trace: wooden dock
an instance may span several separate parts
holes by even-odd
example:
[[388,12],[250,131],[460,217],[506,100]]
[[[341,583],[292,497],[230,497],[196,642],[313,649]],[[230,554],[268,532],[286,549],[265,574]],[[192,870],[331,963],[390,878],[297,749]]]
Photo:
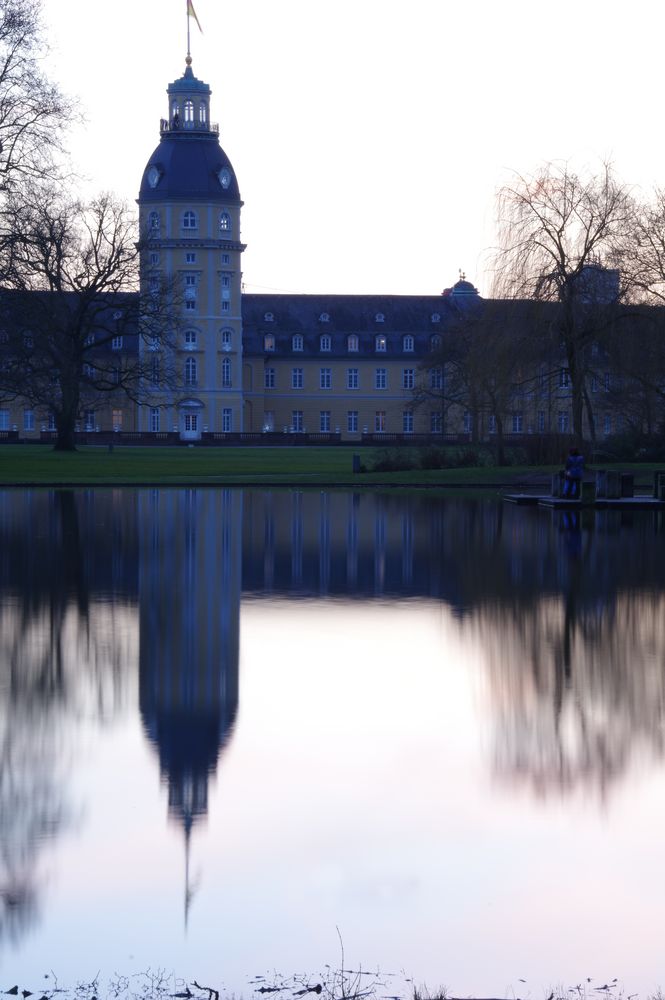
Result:
[[522,506],[537,506],[545,508],[573,511],[582,509],[613,510],[665,510],[665,502],[648,495],[641,495],[611,499],[607,498],[590,498],[570,499],[548,495],[518,494],[505,494],[503,500]]

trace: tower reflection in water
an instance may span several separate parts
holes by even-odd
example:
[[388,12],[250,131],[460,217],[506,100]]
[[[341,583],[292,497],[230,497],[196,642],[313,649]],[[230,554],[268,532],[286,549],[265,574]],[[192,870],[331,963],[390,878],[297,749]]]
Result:
[[215,773],[220,753],[231,737],[238,704],[238,668],[241,571],[241,527],[242,493],[229,490],[158,490],[141,493],[139,501],[139,590],[140,626],[139,683],[140,710],[145,732],[159,755],[161,778],[168,788],[168,815],[180,824],[185,834],[187,879],[185,905],[186,918],[190,895],[188,876],[190,836],[195,823],[208,812],[208,782]]

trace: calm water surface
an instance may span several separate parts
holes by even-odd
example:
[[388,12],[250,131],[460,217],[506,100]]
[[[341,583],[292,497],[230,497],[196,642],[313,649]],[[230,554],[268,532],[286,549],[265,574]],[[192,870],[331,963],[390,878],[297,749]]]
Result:
[[0,961],[2,989],[16,982],[41,991],[40,977],[53,968],[62,982],[158,967],[251,995],[250,977],[270,970],[314,972],[339,960],[338,927],[349,964],[401,973],[458,995],[535,995],[552,984],[619,977],[630,992],[665,986],[665,765],[665,522],[660,514],[588,514],[579,518],[481,500],[376,494],[210,490],[0,491]]

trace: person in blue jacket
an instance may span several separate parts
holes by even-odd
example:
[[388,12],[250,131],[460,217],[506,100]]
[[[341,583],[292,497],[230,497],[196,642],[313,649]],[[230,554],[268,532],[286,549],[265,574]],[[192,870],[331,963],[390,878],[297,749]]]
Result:
[[584,457],[576,447],[571,447],[565,464],[565,480],[563,490],[563,496],[568,498],[575,499],[579,498],[580,494],[581,483],[584,471]]

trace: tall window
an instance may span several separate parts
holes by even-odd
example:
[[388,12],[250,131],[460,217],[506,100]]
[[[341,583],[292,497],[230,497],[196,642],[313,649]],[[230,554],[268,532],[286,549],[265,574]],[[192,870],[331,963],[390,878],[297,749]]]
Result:
[[377,335],[375,338],[375,352],[385,353],[387,349],[387,339],[385,335]]
[[221,335],[221,347],[223,351],[229,351],[232,349],[233,331],[228,328],[222,330]]
[[523,412],[515,412],[512,416],[512,433],[523,433]]
[[442,415],[441,411],[430,411],[430,433],[441,433],[443,428]]
[[353,334],[348,336],[347,341],[347,348],[348,352],[358,352],[359,348],[359,339],[357,335]]
[[558,414],[558,429],[560,433],[567,433],[569,428],[569,417],[567,411],[560,411]]
[[225,232],[231,232],[231,218],[228,212],[221,212],[219,218],[219,227],[220,231]]
[[4,431],[9,430],[9,409],[0,409],[0,430]]
[[562,368],[559,373],[559,388],[564,389],[568,389],[570,386],[570,376],[568,368]]
[[207,121],[207,107],[205,102],[201,102],[199,106],[199,123],[204,126]]
[[160,381],[160,360],[159,356],[152,355],[151,359],[150,368],[150,380],[153,385],[158,385]]
[[347,431],[350,433],[357,433],[358,429],[358,410],[351,410],[347,412]]
[[603,432],[605,436],[610,436],[612,433],[612,419],[611,415],[605,414],[603,421]]
[[463,419],[463,423],[464,433],[471,434],[473,427],[473,419],[472,415],[469,411],[465,411]]
[[191,124],[194,120],[194,106],[192,100],[187,100],[184,104],[184,119],[186,124]]
[[292,350],[295,352],[303,352],[303,339],[302,335],[294,335],[292,338]]
[[438,334],[434,334],[430,339],[430,348],[433,352],[441,348],[441,336]]
[[183,229],[193,230],[197,228],[197,217],[195,212],[191,210],[188,210],[183,213],[182,222]]
[[291,426],[293,431],[299,433],[303,431],[303,410],[293,410],[292,415]]
[[332,372],[331,368],[320,368],[320,389],[332,389]]
[[232,408],[223,408],[222,413],[222,431],[225,433],[232,433]]
[[34,431],[35,425],[34,411],[28,409],[24,410],[23,417],[24,417],[23,426],[24,431]]
[[323,352],[329,352],[331,349],[331,337],[328,335],[322,335],[320,338],[320,350]]
[[160,214],[156,211],[152,211],[149,215],[149,229],[153,232],[160,230],[161,223]]
[[196,309],[196,300],[197,282],[196,275],[190,274],[186,274],[184,278],[185,284],[185,309],[192,311]]
[[380,390],[385,390],[387,387],[387,369],[383,368],[377,368],[375,371],[375,389]]
[[496,434],[497,430],[497,420],[495,414],[490,414],[488,420],[488,430],[490,434]]
[[198,414],[194,413],[185,413],[184,418],[184,430],[187,432],[198,432]]
[[269,367],[264,369],[264,388],[271,389],[275,389],[275,368]]
[[303,368],[299,367],[293,367],[291,374],[291,387],[294,389],[302,389],[304,382],[303,372]]
[[438,366],[430,369],[430,388],[434,390],[443,390],[443,369]]
[[231,360],[228,358],[224,358],[222,362],[222,385],[224,388],[228,388],[232,386],[232,375]]
[[197,359],[193,357],[188,357],[185,362],[184,370],[185,378],[185,384],[191,386],[196,385],[197,383],[198,372]]
[[123,413],[122,409],[112,409],[112,425],[113,431],[121,431],[123,423]]
[[186,330],[184,334],[184,344],[187,349],[192,349],[196,348],[197,344],[197,332],[194,330]]
[[537,418],[538,433],[544,433],[546,430],[546,415],[545,411],[540,410],[542,411],[538,411]]
[[149,427],[150,431],[154,433],[159,432],[160,428],[160,411],[158,407],[150,408],[149,421]]
[[320,412],[320,431],[326,433],[330,432],[331,420],[331,411],[325,410]]
[[403,413],[403,433],[408,434],[413,433],[413,411],[409,410],[405,410]]
[[414,389],[415,374],[415,370],[412,368],[403,369],[402,378],[402,388],[407,389]]
[[264,351],[269,352],[273,352],[275,349],[275,339],[274,335],[270,335],[266,334],[268,335],[264,335]]
[[374,428],[376,433],[380,433],[385,432],[386,428],[386,412],[381,410],[382,411],[375,411],[375,419]]
[[347,371],[346,387],[350,390],[357,390],[359,387],[359,368],[348,368]]
[[414,339],[412,335],[407,335],[403,337],[403,351],[408,353],[414,351]]

